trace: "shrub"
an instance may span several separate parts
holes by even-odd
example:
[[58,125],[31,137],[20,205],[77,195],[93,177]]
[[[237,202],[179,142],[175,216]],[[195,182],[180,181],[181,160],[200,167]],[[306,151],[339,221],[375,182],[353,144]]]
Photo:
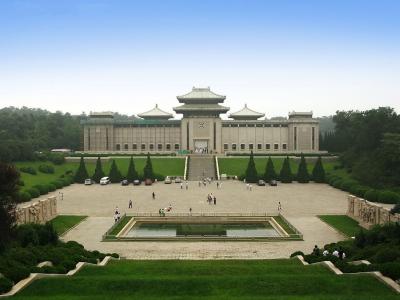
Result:
[[119,258],[119,254],[115,253],[111,253],[113,254],[108,254],[112,257],[115,258]]
[[312,173],[312,178],[315,182],[320,183],[326,182],[325,181],[325,177],[326,179],[325,172],[322,162],[321,156],[319,156],[314,166]]
[[132,156],[130,159],[127,175],[126,178],[129,182],[132,182],[139,177],[135,167],[135,166]]
[[372,259],[372,262],[379,263],[385,263],[389,262],[397,260],[395,259],[400,259],[400,250],[392,247],[384,247],[378,251]]
[[64,186],[62,182],[58,180],[57,181],[53,181],[50,183],[56,187],[56,189],[59,189],[63,187]]
[[290,168],[289,157],[287,156],[284,160],[281,171],[280,172],[280,181],[283,183],[291,183],[292,181],[292,173]]
[[301,251],[295,251],[297,252],[293,252],[290,256],[291,258],[296,256],[299,255],[303,256],[304,258],[304,253]]
[[365,199],[372,202],[376,202],[378,199],[379,191],[374,189],[370,189],[365,192],[364,197]]
[[276,180],[277,178],[277,176],[272,159],[269,157],[267,162],[263,178],[266,182],[268,182],[272,180]]
[[39,237],[36,231],[32,225],[30,224],[25,224],[18,226],[16,229],[16,238],[22,247],[25,247],[29,245],[38,245],[39,243]]
[[6,293],[10,291],[13,285],[12,281],[5,277],[0,277],[0,294]]
[[69,248],[73,248],[84,249],[84,246],[75,241],[67,241],[69,242],[65,243],[65,246]]
[[25,186],[25,185],[24,181],[20,179],[20,181],[19,179],[17,184],[19,185],[17,186]]
[[341,182],[340,189],[345,191],[350,192],[351,188],[357,184],[357,183],[351,180],[345,180]]
[[75,262],[71,260],[65,260],[61,262],[61,265],[67,270],[71,270],[75,269],[76,265],[76,262]]
[[25,265],[32,266],[37,265],[38,261],[34,253],[26,248],[18,247],[12,247],[7,250],[4,254],[7,260],[11,261],[15,261],[19,263],[21,263]]
[[[99,183],[101,178],[105,176],[102,168],[101,161],[100,157],[98,157],[96,164],[94,175],[92,176],[92,180],[98,183]],[[129,174],[129,171],[128,172]]]
[[36,170],[32,167],[28,166],[29,167],[20,167],[19,170],[24,173],[29,173],[27,174],[35,175],[37,174]]
[[75,174],[74,181],[77,183],[84,183],[84,180],[88,178],[90,178],[89,177],[85,164],[84,159],[85,158],[81,157],[79,166]]
[[377,269],[384,275],[389,277],[393,279],[393,280],[397,280],[400,279],[400,262],[398,261],[396,262],[394,262],[386,263],[378,265]]
[[52,244],[56,244],[58,240],[58,236],[52,224],[53,223],[48,222],[44,225],[34,224],[33,226],[38,236],[39,242],[42,245]]
[[38,169],[39,171],[46,174],[53,174],[54,172],[55,171],[53,166],[47,164],[43,164],[38,167]]
[[10,266],[2,271],[3,275],[7,278],[14,282],[14,284],[15,284],[21,280],[26,278],[30,275],[30,271],[29,268],[26,267],[18,264],[13,264],[15,265]]
[[30,194],[31,198],[35,198],[40,196],[40,192],[37,188],[31,187],[33,188],[26,189],[26,193],[27,192]]
[[32,197],[30,193],[26,191],[20,191],[18,195],[18,198],[19,202],[25,202],[30,201]]
[[400,195],[394,192],[386,190],[379,192],[378,197],[378,202],[382,203],[391,204],[395,204],[399,202],[400,202]]
[[117,166],[114,159],[113,161],[112,159],[112,163],[109,174],[110,181],[113,183],[119,183],[122,179],[122,177],[120,171],[119,171]]
[[398,213],[400,213],[400,202],[398,203],[392,208],[390,212],[393,214]]
[[149,179],[154,180],[154,177],[152,164],[150,156],[150,152],[149,154],[148,152],[145,166],[143,170],[143,175],[144,179]]
[[47,189],[48,187],[49,192],[55,191],[57,188],[54,184],[50,183],[48,184],[46,184]]
[[364,186],[359,185],[355,185],[350,188],[350,192],[354,195],[358,197],[364,198],[365,193],[369,190],[369,188]]
[[34,188],[38,189],[41,195],[44,195],[48,193],[49,191],[47,186],[45,185],[38,184],[40,185],[35,185]]
[[341,186],[343,182],[341,179],[335,179],[337,180],[333,181],[332,186],[339,189]]
[[50,153],[49,158],[49,160],[55,164],[56,165],[60,165],[64,163],[65,162],[65,158],[63,154],[55,153]]

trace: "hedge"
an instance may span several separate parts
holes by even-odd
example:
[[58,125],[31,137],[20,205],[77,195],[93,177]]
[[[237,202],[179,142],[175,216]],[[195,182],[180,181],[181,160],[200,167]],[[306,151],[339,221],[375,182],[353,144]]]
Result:
[[57,189],[56,185],[55,185],[51,183],[47,184],[46,185],[47,189],[48,187],[49,192],[55,191]]
[[366,191],[364,195],[364,199],[365,199],[372,202],[376,202],[378,199],[379,191],[374,189],[370,189]]
[[32,198],[31,194],[29,192],[25,191],[20,191],[18,195],[18,200],[21,202],[26,202],[31,200]]
[[43,173],[48,174],[53,174],[55,171],[53,166],[46,164],[41,164],[43,165],[39,165],[38,170]]
[[48,193],[49,191],[48,187],[47,186],[43,184],[38,184],[40,185],[35,185],[34,188],[37,188],[42,196],[43,195],[44,195]]
[[399,202],[400,202],[400,195],[394,192],[386,190],[382,190],[384,191],[380,191],[378,195],[378,202],[382,203],[391,204],[395,204]]
[[32,167],[29,166],[25,167],[21,167],[18,169],[22,172],[27,173],[32,175],[36,175],[37,173],[35,169]]
[[12,281],[7,278],[3,277],[0,277],[0,294],[6,293],[10,291],[13,285]]
[[31,196],[31,198],[35,198],[40,196],[40,194],[41,194],[39,189],[35,187],[30,188],[26,189],[26,193],[27,191]]

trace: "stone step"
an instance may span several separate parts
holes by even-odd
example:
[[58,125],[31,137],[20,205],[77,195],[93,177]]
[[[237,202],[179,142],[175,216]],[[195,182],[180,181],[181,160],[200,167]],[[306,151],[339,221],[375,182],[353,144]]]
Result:
[[215,176],[215,167],[214,160],[213,156],[209,156],[193,155],[192,157],[191,155],[189,162],[189,166],[188,179],[191,180],[200,180],[203,178],[208,178],[206,177],[214,178]]

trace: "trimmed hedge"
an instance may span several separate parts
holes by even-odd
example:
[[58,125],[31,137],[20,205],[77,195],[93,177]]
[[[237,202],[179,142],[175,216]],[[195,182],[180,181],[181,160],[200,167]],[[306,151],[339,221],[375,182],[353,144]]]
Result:
[[46,186],[48,185],[40,184],[39,185],[35,185],[34,188],[38,189],[41,195],[44,195],[48,193],[49,191],[48,187]]
[[40,196],[40,194],[41,194],[39,189],[34,187],[26,189],[26,193],[27,191],[31,196],[31,198],[35,198]]
[[36,175],[37,173],[37,171],[32,167],[29,166],[25,167],[20,167],[19,170],[24,173],[27,173],[32,175]]
[[379,192],[378,196],[378,200],[380,203],[393,204],[400,202],[400,195],[394,192],[386,190],[382,190],[384,191]]
[[3,277],[0,277],[0,294],[6,293],[10,291],[13,285],[12,281],[7,278]]
[[55,185],[51,183],[47,184],[46,185],[47,189],[48,187],[49,192],[55,191],[57,189],[56,185]]
[[39,165],[38,170],[43,173],[48,174],[53,174],[55,171],[53,166],[51,165],[45,164],[41,164],[43,165]]
[[31,200],[32,198],[32,197],[30,193],[26,191],[20,191],[18,195],[18,198],[19,202],[27,202]]
[[364,197],[365,199],[372,202],[376,202],[378,199],[379,191],[374,189],[370,189],[365,192]]

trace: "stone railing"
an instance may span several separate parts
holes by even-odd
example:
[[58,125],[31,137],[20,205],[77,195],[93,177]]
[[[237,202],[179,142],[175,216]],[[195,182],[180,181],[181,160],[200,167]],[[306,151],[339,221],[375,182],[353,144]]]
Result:
[[400,214],[391,214],[389,209],[382,206],[377,203],[370,202],[364,199],[352,195],[348,195],[348,206],[347,215],[352,218],[359,222],[362,227],[368,228],[374,225],[381,225],[390,222],[400,222]]
[[40,200],[36,202],[24,205],[19,206],[16,210],[16,217],[18,225],[29,223],[36,223],[43,224],[57,216],[57,200],[55,196]]

